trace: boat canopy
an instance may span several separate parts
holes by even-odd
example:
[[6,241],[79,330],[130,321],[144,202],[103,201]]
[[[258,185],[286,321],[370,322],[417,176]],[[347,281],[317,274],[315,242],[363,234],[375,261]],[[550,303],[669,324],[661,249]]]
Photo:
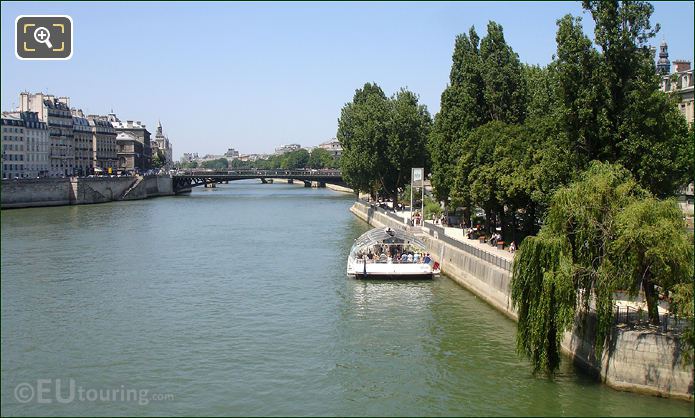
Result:
[[424,249],[426,247],[424,242],[416,237],[412,234],[400,229],[384,228],[375,228],[365,233],[355,240],[352,251],[353,253],[361,249],[377,244],[413,245]]

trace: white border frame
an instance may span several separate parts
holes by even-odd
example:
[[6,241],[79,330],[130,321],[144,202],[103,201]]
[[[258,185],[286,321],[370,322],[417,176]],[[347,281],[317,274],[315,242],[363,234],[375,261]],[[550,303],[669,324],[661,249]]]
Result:
[[[20,15],[15,19],[14,28],[15,35],[14,40],[14,49],[16,58],[23,61],[48,61],[67,60],[71,59],[74,53],[74,23],[72,18],[68,15]],[[71,35],[70,39],[71,49],[69,56],[62,58],[25,58],[20,56],[17,49],[17,26],[19,19],[25,17],[59,17],[66,18],[70,21],[71,29]]]

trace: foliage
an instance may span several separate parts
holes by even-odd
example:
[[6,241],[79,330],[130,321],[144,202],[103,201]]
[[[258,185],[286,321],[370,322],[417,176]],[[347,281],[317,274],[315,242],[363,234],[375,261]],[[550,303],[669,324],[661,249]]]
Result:
[[439,202],[435,200],[430,196],[426,196],[424,202],[424,219],[432,219],[433,215],[438,218],[444,212]]
[[436,195],[440,200],[447,201],[454,186],[456,164],[460,156],[460,142],[464,136],[472,130],[488,121],[484,96],[484,83],[481,69],[482,65],[479,50],[479,37],[472,26],[468,34],[461,34],[457,36],[452,59],[452,66],[450,74],[450,83],[441,96],[441,109],[435,118],[433,128],[428,139],[428,148],[432,162],[432,182]]
[[647,298],[649,318],[658,325],[658,295],[654,286],[669,289],[680,283],[687,283],[693,272],[693,244],[683,232],[685,228],[682,211],[674,200],[660,201],[651,197],[628,204],[615,218],[616,230],[615,239],[608,244],[609,259],[611,263],[609,272],[614,276],[620,289],[628,289],[635,296],[642,287]]
[[570,328],[574,320],[576,293],[570,273],[570,251],[567,240],[546,234],[535,237],[529,237],[524,240],[515,257],[511,294],[513,305],[518,311],[517,349],[532,360],[534,373],[542,370],[551,372],[558,368],[560,360],[560,346],[564,331]]
[[308,167],[315,169],[334,168],[336,167],[336,161],[333,157],[330,152],[325,149],[317,147],[311,151],[310,156],[308,162]]
[[305,149],[298,149],[300,150],[291,151],[286,153],[282,155],[282,157],[279,168],[286,169],[296,169],[308,167],[310,157],[309,152]]
[[593,159],[619,163],[629,170],[641,185],[658,197],[672,196],[692,178],[692,168],[694,164],[692,142],[688,140],[687,124],[675,105],[674,99],[659,90],[659,77],[654,69],[653,54],[646,43],[660,30],[657,24],[653,29],[649,21],[654,8],[649,3],[638,1],[613,2],[584,0],[584,6],[591,14],[595,22],[595,46],[583,33],[580,19],[566,16],[558,21],[557,44],[557,58],[553,64],[556,72],[560,119],[570,148],[580,156],[577,169],[582,170]]
[[[526,69],[521,65],[518,56],[506,42],[500,25],[491,21],[487,27],[487,34],[481,41],[472,27],[467,35],[459,35],[456,40],[449,85],[441,96],[441,112],[437,115],[428,143],[432,159],[432,182],[437,196],[446,203],[451,196],[453,206],[472,207],[474,200],[483,200],[491,204],[496,198],[488,193],[496,175],[491,166],[483,166],[476,175],[487,185],[478,184],[483,188],[468,184],[466,178],[461,178],[462,166],[470,170],[472,161],[481,159],[480,155],[476,156],[476,147],[468,137],[478,128],[492,121],[510,124],[520,124],[525,121],[527,110],[527,90],[524,76]],[[542,92],[538,92],[536,105],[541,106]],[[474,189],[478,191],[477,196],[471,194]],[[511,171],[508,166],[504,172]]]
[[225,158],[218,158],[220,159],[211,160],[202,162],[201,167],[201,168],[210,169],[217,169],[215,170],[227,169],[229,165],[229,161]]
[[388,100],[379,86],[375,84],[366,83],[363,88],[356,91],[352,101],[343,107],[338,123],[337,137],[343,150],[341,161],[341,167],[344,180],[355,190],[374,194],[379,176],[379,171],[382,164],[388,132],[387,124],[388,116]]
[[487,34],[480,43],[480,55],[481,73],[484,86],[484,101],[489,120],[495,120],[510,123],[521,123],[525,120],[526,102],[526,92],[522,69],[518,56],[506,42],[503,33],[502,26],[492,21],[487,24]]
[[426,106],[418,104],[418,97],[413,93],[403,89],[388,99],[376,84],[366,83],[363,88],[357,90],[352,101],[342,108],[337,137],[341,144],[343,151],[340,161],[343,177],[352,188],[364,192],[374,193],[380,192],[396,199],[398,190],[410,181],[410,171],[413,166],[423,166],[426,159],[425,144],[431,122]]
[[193,169],[198,168],[198,164],[199,165],[197,161],[190,161],[186,162],[182,162],[179,166],[183,169]]
[[658,201],[639,185],[626,168],[594,161],[578,181],[555,191],[543,226],[537,237],[528,237],[523,241],[515,258],[512,286],[512,301],[519,314],[517,345],[519,351],[530,357],[536,370],[554,371],[559,364],[559,340],[564,332],[570,329],[575,312],[595,311],[597,319],[595,340],[597,354],[601,353],[605,341],[613,324],[613,294],[619,290],[629,290],[635,293],[643,286],[647,299],[649,316],[653,323],[658,323],[656,284],[666,290],[675,289],[682,284],[692,283],[692,242],[687,239],[681,213],[673,201]]
[[151,166],[154,168],[162,168],[166,163],[166,159],[162,151],[161,150],[157,150],[157,151],[153,156],[151,162]]

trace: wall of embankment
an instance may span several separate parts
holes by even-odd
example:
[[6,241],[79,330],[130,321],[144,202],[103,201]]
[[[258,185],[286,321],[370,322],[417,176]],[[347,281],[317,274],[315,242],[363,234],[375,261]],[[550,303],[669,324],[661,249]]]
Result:
[[120,200],[128,200],[143,199],[151,197],[173,195],[173,183],[171,176],[130,176],[128,177],[83,177],[61,178],[2,180],[2,188],[0,192],[2,209],[11,208],[36,207],[101,203]]
[[[596,358],[593,341],[589,337],[593,323],[590,318],[584,325],[584,333],[577,327],[571,332],[566,332],[561,349],[575,363],[594,375],[606,384],[615,389],[693,401],[693,362],[684,363],[678,339],[674,336],[656,331],[633,330],[616,328],[611,339],[600,357]],[[435,260],[440,262],[442,273],[473,293],[504,314],[516,321],[517,315],[511,304],[512,264],[509,260],[446,236],[443,228],[432,225],[422,228],[423,238]],[[351,212],[374,227],[385,227],[409,229],[401,219],[390,213],[358,200],[351,208]]]

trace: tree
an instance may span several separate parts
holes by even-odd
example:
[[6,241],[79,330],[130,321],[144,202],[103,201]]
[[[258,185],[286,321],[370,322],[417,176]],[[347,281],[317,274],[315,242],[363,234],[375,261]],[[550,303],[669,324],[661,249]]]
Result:
[[157,150],[157,151],[152,158],[151,166],[154,168],[160,168],[164,166],[165,164],[165,158],[161,150]]
[[402,89],[388,100],[379,86],[367,83],[363,89],[357,91],[352,102],[345,105],[341,112],[337,137],[344,149],[340,162],[343,176],[353,189],[374,194],[380,192],[387,195],[397,201],[398,191],[410,180],[410,169],[414,166],[423,166],[426,159],[426,142],[431,123],[431,118],[425,106],[419,104],[417,96],[408,90]]
[[526,92],[522,68],[518,56],[506,42],[504,38],[502,26],[492,20],[487,27],[487,34],[480,43],[480,52],[481,74],[484,87],[484,101],[489,120],[495,120],[510,123],[523,123],[526,115]]
[[355,190],[375,194],[379,175],[379,170],[384,161],[385,149],[387,141],[388,129],[387,125],[389,109],[388,100],[379,86],[371,83],[366,83],[363,88],[356,91],[352,101],[343,107],[338,123],[337,137],[343,150],[341,161],[342,175],[346,182]]
[[644,286],[651,322],[658,323],[656,284],[668,291],[684,284],[692,284],[692,241],[687,238],[681,214],[673,201],[658,201],[642,188],[624,167],[594,161],[578,181],[557,190],[553,197],[545,222],[538,235],[525,238],[515,258],[512,282],[512,302],[518,313],[517,349],[532,360],[535,371],[553,372],[559,365],[559,348],[563,333],[571,329],[576,314],[594,313],[597,321],[595,332],[596,351],[599,356],[613,325],[614,292],[628,288],[634,293]]
[[426,106],[419,104],[417,95],[405,89],[401,89],[389,101],[391,106],[388,127],[387,144],[385,149],[387,166],[382,167],[380,180],[383,190],[397,203],[399,189],[410,183],[412,167],[424,167],[426,158],[426,148],[427,140],[432,121]]
[[229,165],[229,161],[225,158],[221,158],[217,159],[208,161],[204,161],[201,165],[202,168],[209,169],[215,169],[219,170],[223,169],[227,169]]
[[311,152],[308,162],[308,166],[311,168],[316,169],[333,168],[335,163],[334,159],[330,152],[325,149],[319,147],[315,147]]
[[607,96],[601,68],[600,55],[593,47],[590,39],[584,34],[580,18],[573,18],[570,14],[557,21],[558,30],[556,35],[557,49],[557,56],[553,66],[555,76],[557,80],[557,90],[559,114],[558,121],[565,133],[568,142],[567,146],[578,156],[577,169],[583,170],[590,161],[606,154],[605,144],[609,141],[605,127],[607,123],[607,110],[604,105]]
[[310,156],[308,151],[304,149],[301,149],[289,152],[282,155],[282,160],[279,168],[286,169],[293,169],[306,168],[308,164]]
[[456,166],[461,154],[461,141],[471,130],[489,121],[484,98],[484,86],[481,70],[481,64],[479,48],[480,39],[473,26],[467,34],[461,34],[457,36],[452,58],[452,67],[450,73],[450,83],[441,95],[441,111],[435,116],[434,124],[428,139],[428,148],[432,163],[431,177],[435,192],[438,198],[448,204],[449,197],[454,187]]
[[608,246],[611,274],[615,275],[621,289],[627,289],[635,296],[640,289],[644,290],[650,320],[655,326],[659,324],[657,285],[664,289],[672,289],[676,284],[692,282],[693,264],[693,243],[684,232],[683,213],[674,200],[660,201],[650,197],[630,204],[616,215],[616,237]]
[[553,114],[558,106],[556,96],[556,67],[551,64],[550,66],[542,67],[535,65],[523,65],[523,76],[525,81],[526,91],[526,118],[538,119],[546,117]]
[[611,2],[585,0],[583,4],[595,21],[595,41],[598,51],[583,33],[580,20],[567,15],[558,21],[557,43],[558,51],[554,66],[557,72],[560,121],[571,148],[584,158],[578,161],[580,171],[593,159],[619,163],[629,170],[641,185],[658,197],[672,196],[692,179],[693,156],[692,143],[688,139],[686,123],[667,94],[659,91],[659,78],[654,68],[653,55],[647,43],[660,30],[657,24],[653,29],[649,21],[654,8],[649,3],[638,1]]

